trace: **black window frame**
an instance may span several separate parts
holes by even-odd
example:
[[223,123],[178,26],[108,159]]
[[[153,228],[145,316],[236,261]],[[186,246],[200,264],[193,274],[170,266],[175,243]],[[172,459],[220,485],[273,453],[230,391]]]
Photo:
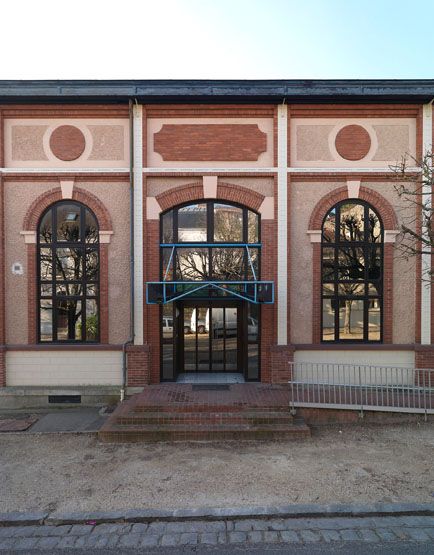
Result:
[[[100,318],[101,310],[100,303],[101,261],[100,255],[99,222],[94,212],[87,206],[80,202],[70,199],[64,199],[49,206],[42,214],[38,222],[37,231],[37,318],[37,342],[44,345],[55,344],[65,345],[84,344],[88,345],[100,343],[101,333],[101,323]],[[81,339],[58,339],[58,328],[57,307],[60,300],[72,300],[81,301],[81,310],[82,314],[81,327]],[[82,279],[61,281],[56,279],[55,251],[62,248],[79,249],[82,253],[83,269]],[[57,237],[57,209],[63,205],[73,205],[80,209],[80,241],[59,241]],[[45,300],[52,300],[52,340],[41,339],[41,303]],[[97,328],[96,339],[86,339],[87,328],[86,323],[86,299],[96,301],[97,311]],[[50,280],[42,280],[41,275],[41,249],[51,249],[52,271]],[[82,285],[82,295],[60,295],[56,293],[56,286],[58,282],[80,284]],[[97,252],[98,266],[95,279],[87,280],[86,261],[86,254],[91,251]],[[45,217],[51,211],[52,239],[50,243],[40,241],[40,227]],[[87,243],[85,231],[86,227],[86,213],[89,213],[96,223],[96,241]],[[41,285],[51,285],[51,295],[41,295]],[[90,296],[87,292],[87,285],[96,285],[96,294]]]
[[[321,301],[321,316],[320,320],[321,344],[377,344],[383,342],[384,332],[384,307],[384,226],[378,211],[368,202],[358,199],[347,199],[337,203],[327,211],[321,226],[321,261],[320,265]],[[339,312],[340,301],[353,300],[363,301],[363,338],[359,339],[353,338],[340,338]],[[340,214],[341,206],[350,204],[359,205],[364,207],[363,217],[364,221],[363,240],[359,241],[342,240],[340,232]],[[339,268],[339,251],[345,248],[358,248],[363,250],[364,264],[364,272],[363,279],[338,279]],[[376,299],[379,303],[380,313],[380,339],[369,339],[369,304]],[[324,339],[324,302],[328,298],[334,308],[334,339]],[[324,249],[333,249],[334,261],[333,279],[324,279]],[[373,212],[378,219],[381,231],[379,237],[380,241],[369,241],[370,226],[365,224],[369,221],[369,211]],[[379,252],[380,276],[377,280],[370,278],[368,261],[375,248]],[[338,287],[339,283],[364,285],[364,295],[339,294]],[[326,240],[324,229],[328,216],[335,211],[334,236],[333,241]],[[369,295],[369,284],[375,282],[378,295]],[[324,293],[324,284],[333,285],[334,290],[333,294]]]
[[[166,215],[172,212],[172,235],[173,241],[166,243],[169,245],[173,243],[180,244],[174,250],[172,263],[173,273],[172,281],[187,281],[176,275],[176,270],[177,250],[184,248],[179,240],[178,210],[183,208],[196,205],[206,205],[207,237],[205,241],[186,241],[185,243],[199,248],[202,244],[212,244],[213,246],[203,248],[208,250],[208,272],[205,281],[227,281],[213,278],[212,250],[216,248],[225,248],[221,246],[228,243],[239,244],[244,251],[243,256],[244,264],[243,280],[247,281],[251,280],[246,249],[244,245],[252,245],[252,249],[258,249],[258,259],[257,264],[256,279],[259,280],[261,272],[261,215],[257,212],[243,205],[229,201],[212,199],[200,199],[195,201],[191,201],[178,205],[163,212],[160,218],[160,271],[161,279],[164,279],[164,262],[163,255],[164,249],[170,250],[171,246],[165,247],[163,235],[163,220]],[[242,240],[220,241],[214,240],[214,204],[232,206],[242,210]],[[257,241],[253,243],[248,243],[248,216],[249,212],[253,213],[257,219]],[[237,246],[226,248],[236,250]]]

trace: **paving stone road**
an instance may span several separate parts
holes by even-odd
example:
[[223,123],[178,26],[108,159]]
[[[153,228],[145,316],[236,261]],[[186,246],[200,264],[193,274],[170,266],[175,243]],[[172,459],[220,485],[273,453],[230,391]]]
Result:
[[180,551],[189,547],[201,548],[226,547],[253,548],[260,545],[275,546],[291,545],[300,547],[305,546],[341,544],[368,544],[372,547],[393,542],[406,542],[412,544],[422,544],[424,549],[423,553],[434,553],[434,516],[398,516],[373,517],[321,518],[302,519],[298,518],[245,519],[239,520],[155,521],[148,523],[124,524],[120,523],[110,524],[53,525],[0,527],[0,553],[31,552],[39,550],[51,553],[56,552],[93,549],[95,551],[102,549],[106,552],[110,550],[120,553],[125,549],[153,549],[176,548]]

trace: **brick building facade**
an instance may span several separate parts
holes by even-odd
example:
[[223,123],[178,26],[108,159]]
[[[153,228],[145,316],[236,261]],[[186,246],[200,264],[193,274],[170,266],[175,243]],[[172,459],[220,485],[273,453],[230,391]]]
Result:
[[[77,394],[90,400],[115,395],[124,387],[131,393],[163,380],[175,381],[187,373],[222,372],[240,374],[247,380],[281,384],[290,378],[289,361],[340,362],[423,368],[434,367],[432,296],[430,285],[421,286],[421,260],[402,260],[395,245],[404,218],[419,226],[416,208],[405,206],[396,191],[396,177],[390,168],[404,157],[419,159],[432,146],[434,81],[338,81],[125,82],[0,82],[0,405],[15,406],[21,397],[32,396],[34,403],[45,403],[48,395]],[[273,289],[272,296],[260,297],[265,283]]]

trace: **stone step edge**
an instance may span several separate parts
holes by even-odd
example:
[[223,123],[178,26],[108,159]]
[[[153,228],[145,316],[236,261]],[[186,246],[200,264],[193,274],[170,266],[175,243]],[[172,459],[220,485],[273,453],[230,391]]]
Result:
[[372,504],[329,504],[325,505],[311,504],[298,504],[278,506],[271,506],[216,508],[202,507],[195,509],[162,510],[158,509],[129,509],[113,511],[68,512],[18,512],[0,513],[0,527],[13,526],[86,524],[93,525],[104,523],[148,523],[154,521],[176,521],[221,520],[263,519],[302,518],[335,518],[344,517],[355,518],[380,516],[434,516],[434,503],[376,503]]

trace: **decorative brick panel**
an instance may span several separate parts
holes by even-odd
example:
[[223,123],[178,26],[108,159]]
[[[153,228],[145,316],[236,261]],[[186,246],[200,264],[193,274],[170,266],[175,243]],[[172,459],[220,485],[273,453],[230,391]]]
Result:
[[416,383],[417,385],[434,387],[434,345],[415,345],[415,367],[418,369],[427,369],[433,371],[427,372],[417,372],[415,378]]
[[130,345],[126,347],[127,357],[127,385],[130,387],[139,387],[147,385],[150,383],[149,345]]
[[265,152],[267,148],[267,135],[260,130],[257,124],[164,124],[159,132],[154,134],[154,151],[161,155],[164,161],[257,161],[261,153]]
[[52,132],[49,143],[52,153],[59,159],[63,161],[71,161],[75,160],[81,156],[85,149],[86,143],[84,135],[80,129],[71,125],[61,125]]
[[371,140],[369,134],[365,128],[359,125],[348,125],[341,129],[338,133],[335,140],[335,147],[340,156],[346,160],[355,161],[363,159],[368,153],[371,145]]

